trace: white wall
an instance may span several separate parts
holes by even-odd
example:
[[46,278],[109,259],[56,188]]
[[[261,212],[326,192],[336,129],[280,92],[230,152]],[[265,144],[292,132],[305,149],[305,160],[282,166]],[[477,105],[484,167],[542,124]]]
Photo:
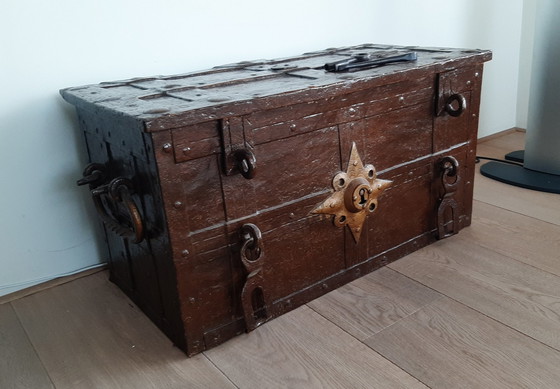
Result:
[[72,108],[56,94],[59,88],[144,75],[179,73],[247,59],[282,57],[329,47],[369,42],[418,45],[485,48],[494,49],[495,59],[486,67],[480,123],[482,136],[512,127],[516,125],[517,83],[523,0],[356,0],[344,3],[339,0],[271,1],[100,0],[92,1],[58,0],[4,0],[0,17],[0,176],[2,184],[0,207],[0,295],[56,275],[93,265],[105,260],[102,244],[86,189],[74,186],[86,161],[85,150]]

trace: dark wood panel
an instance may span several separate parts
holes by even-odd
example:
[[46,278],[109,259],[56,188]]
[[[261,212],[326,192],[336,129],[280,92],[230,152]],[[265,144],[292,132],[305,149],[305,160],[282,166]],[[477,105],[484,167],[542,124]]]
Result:
[[269,111],[257,112],[244,117],[244,128],[252,144],[263,143],[339,124],[357,120],[387,112],[413,106],[423,101],[432,101],[434,92],[434,81],[432,76],[424,79],[406,81],[382,86],[372,89],[302,104],[296,104]]
[[343,155],[343,169],[346,169],[347,156],[350,153],[352,142],[356,143],[360,155],[364,163],[373,164],[378,171],[431,154],[432,148],[432,112],[433,102],[428,100],[414,106],[367,118],[363,120],[340,125],[341,141],[341,147]]
[[[111,279],[121,287],[127,294],[131,295],[134,288],[133,279],[130,270],[129,255],[122,239],[107,229],[105,225],[97,218],[96,223],[102,223],[108,248],[109,263]],[[85,127],[85,135],[88,147],[89,158],[91,162],[104,164],[109,172],[109,178],[114,165],[110,162],[112,157],[111,154],[110,146],[103,138],[102,133],[97,126],[95,128],[96,122],[92,119],[88,119],[86,124],[85,118],[81,125]],[[115,169],[121,169],[118,165]]]
[[175,129],[172,132],[173,144],[175,160],[178,163],[194,159],[213,154],[217,154],[221,152],[220,141],[220,137],[217,120],[198,124]]
[[[415,174],[395,177],[396,185],[390,188],[384,193],[376,210],[369,221],[367,232],[368,238],[368,254],[367,258],[372,257],[435,228],[436,224],[436,213],[434,209],[434,201],[431,195],[431,187],[432,183],[431,176],[432,163],[409,170]],[[405,177],[409,179],[399,185],[399,180]],[[423,170],[428,172],[423,174],[417,174]]]
[[249,180],[240,175],[223,177],[222,181],[228,220],[234,220],[266,209],[275,207],[332,188],[332,180],[334,176],[340,169],[340,161],[338,132],[336,127],[330,127],[319,131],[256,146],[254,152],[257,162],[257,169],[255,177]]

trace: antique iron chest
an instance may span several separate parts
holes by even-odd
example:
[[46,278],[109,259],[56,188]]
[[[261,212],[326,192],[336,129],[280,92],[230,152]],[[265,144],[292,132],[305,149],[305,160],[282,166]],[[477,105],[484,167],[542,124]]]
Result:
[[61,90],[62,97],[76,107],[91,161],[78,184],[89,184],[95,207],[104,223],[110,255],[110,277],[188,356],[201,352],[384,265],[470,224],[478,115],[483,63],[491,59],[490,51],[390,46],[368,44],[305,54],[294,58],[237,63],[190,74],[132,79]]

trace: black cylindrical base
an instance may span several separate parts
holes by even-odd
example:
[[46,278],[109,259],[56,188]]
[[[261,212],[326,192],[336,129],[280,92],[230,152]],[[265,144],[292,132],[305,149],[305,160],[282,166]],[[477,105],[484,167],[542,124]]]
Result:
[[544,173],[527,169],[520,165],[515,165],[491,161],[481,166],[480,171],[482,175],[502,182],[516,186],[539,191],[560,194],[560,175],[556,175]]

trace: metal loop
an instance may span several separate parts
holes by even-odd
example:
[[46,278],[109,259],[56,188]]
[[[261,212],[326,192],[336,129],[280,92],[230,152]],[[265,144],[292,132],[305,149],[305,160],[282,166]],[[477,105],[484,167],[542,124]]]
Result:
[[452,177],[456,176],[459,167],[459,163],[455,157],[451,156],[446,156],[441,159],[439,163],[446,176]]
[[[455,192],[460,182],[459,167],[459,163],[455,157],[451,156],[446,156],[439,160],[439,164],[444,193],[438,206],[437,219],[438,220],[437,225],[438,226],[437,235],[438,239],[443,239],[448,237],[457,233],[459,229],[459,219],[458,204],[454,198]],[[454,182],[448,182],[448,177],[453,177],[455,178]],[[449,211],[451,213],[449,221],[447,218]]]
[[[142,217],[135,202],[131,197],[132,187],[132,182],[125,178],[119,177],[114,179],[108,184],[91,190],[92,195],[95,207],[100,217],[110,230],[125,238],[131,239],[133,243],[139,243],[144,239],[144,234]],[[122,203],[127,212],[130,219],[131,228],[117,220],[106,207],[102,199],[102,195],[106,195],[113,203]]]
[[268,297],[264,287],[264,281],[262,268],[265,260],[262,241],[262,233],[256,225],[249,223],[242,225],[240,232],[243,242],[240,254],[243,265],[247,273],[247,277],[244,284],[241,294],[241,304],[245,320],[246,330],[249,332],[268,320],[269,316],[268,309]]
[[[465,97],[460,94],[453,94],[448,97],[445,103],[445,110],[450,116],[457,117],[461,115],[465,111],[467,107],[467,103]],[[454,103],[457,103],[457,108],[454,107]]]
[[105,181],[106,175],[106,169],[104,165],[96,163],[89,163],[85,168],[83,172],[83,177],[77,181],[77,185],[80,186],[84,185],[89,184],[90,188],[94,188],[100,185]]
[[248,272],[252,272],[258,264],[254,264],[263,256],[263,250],[262,233],[256,225],[248,223],[241,226],[241,235],[243,242],[240,253],[242,261]]
[[234,155],[236,162],[237,168],[243,177],[247,179],[253,179],[256,173],[256,158],[254,154],[251,150],[245,148],[235,151]]

